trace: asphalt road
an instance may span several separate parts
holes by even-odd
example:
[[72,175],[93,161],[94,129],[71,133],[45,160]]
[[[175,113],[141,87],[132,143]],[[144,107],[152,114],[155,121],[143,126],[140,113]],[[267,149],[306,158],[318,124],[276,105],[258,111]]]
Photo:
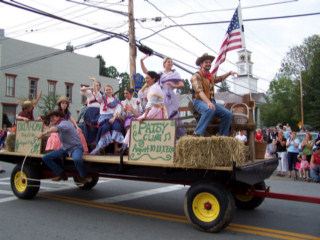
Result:
[[[14,165],[6,163],[0,163],[7,173],[0,174],[0,240],[12,240],[21,239],[25,240],[68,239],[90,240],[101,239],[215,239],[320,239],[320,205],[267,198],[259,208],[249,211],[236,209],[234,217],[231,223],[225,230],[217,234],[201,232],[188,223],[184,215],[183,206],[184,195],[189,187],[176,185],[109,179],[101,179],[95,188],[91,190],[81,190],[74,185],[72,180],[59,184],[54,183],[49,180],[42,181],[39,194],[32,200],[19,200],[12,193],[10,187],[10,173]],[[265,182],[271,187],[271,192],[276,192],[314,196],[320,197],[320,184],[294,181],[286,178],[273,177]]]

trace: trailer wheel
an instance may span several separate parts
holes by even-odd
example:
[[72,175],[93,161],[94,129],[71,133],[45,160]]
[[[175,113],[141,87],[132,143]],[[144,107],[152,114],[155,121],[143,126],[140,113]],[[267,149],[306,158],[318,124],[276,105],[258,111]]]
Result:
[[11,188],[13,192],[18,198],[23,199],[31,199],[35,197],[39,190],[41,184],[40,180],[31,180],[34,179],[39,179],[39,175],[37,170],[36,167],[29,165],[24,165],[24,167],[22,171],[21,172],[21,167],[22,166],[18,165],[12,170],[11,177]]
[[[243,194],[233,194],[236,207],[242,209],[250,210],[255,208],[262,204],[265,198],[263,197],[254,197],[249,195]],[[265,182],[261,182],[259,183],[258,183],[253,186],[249,186],[248,185],[247,190],[266,190],[266,186]]]
[[74,181],[80,189],[87,190],[89,190],[93,188],[97,183],[99,179],[99,177],[92,177],[93,179],[89,184],[88,182],[83,184],[83,183],[79,177],[73,177]]
[[184,199],[184,211],[187,218],[195,227],[203,231],[212,232],[219,232],[229,224],[233,216],[234,208],[234,202],[230,193],[228,193],[229,190],[222,186],[216,183],[201,182],[193,185],[187,192]]

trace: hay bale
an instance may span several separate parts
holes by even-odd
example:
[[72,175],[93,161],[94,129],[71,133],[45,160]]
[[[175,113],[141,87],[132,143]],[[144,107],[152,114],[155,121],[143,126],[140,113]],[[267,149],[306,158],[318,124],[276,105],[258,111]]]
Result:
[[177,144],[176,149],[174,163],[176,166],[183,167],[190,167],[203,168],[210,169],[216,167],[229,167],[233,166],[233,162],[236,162],[236,166],[243,166],[246,161],[245,151],[245,147],[244,143],[232,137],[219,136],[203,137],[185,136],[180,138]]
[[15,133],[10,133],[7,137],[5,143],[5,144],[7,151],[12,152],[16,151],[15,150]]

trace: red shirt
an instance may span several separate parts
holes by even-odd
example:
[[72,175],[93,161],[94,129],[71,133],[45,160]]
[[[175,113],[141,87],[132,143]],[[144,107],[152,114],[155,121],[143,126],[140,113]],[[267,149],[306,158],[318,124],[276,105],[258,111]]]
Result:
[[315,153],[312,155],[314,159],[313,163],[316,165],[319,165],[320,167],[320,156]]
[[25,117],[32,121],[34,120],[33,109],[34,109],[32,106],[32,110],[30,112],[26,113],[23,111],[21,111],[18,115],[18,116]]
[[261,141],[263,138],[263,134],[261,133],[257,133],[255,134],[255,138],[257,141]]

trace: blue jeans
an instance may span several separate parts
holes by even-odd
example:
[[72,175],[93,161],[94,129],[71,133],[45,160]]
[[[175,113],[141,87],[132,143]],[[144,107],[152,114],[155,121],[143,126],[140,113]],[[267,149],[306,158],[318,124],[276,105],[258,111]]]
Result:
[[310,164],[310,171],[312,180],[316,182],[320,182],[320,175],[319,177],[320,170],[320,166],[315,164],[313,165],[317,168],[316,169],[315,171],[311,166]]
[[203,136],[207,127],[211,120],[214,116],[221,118],[221,121],[219,131],[219,135],[224,136],[229,136],[229,130],[232,119],[232,113],[227,109],[217,104],[214,100],[209,100],[215,105],[216,109],[216,110],[213,109],[208,107],[207,103],[201,100],[194,100],[193,103],[195,109],[200,115],[201,113],[201,117],[197,125],[194,133],[199,134]]
[[[63,170],[60,165],[58,165],[55,161],[61,157],[68,156],[67,151],[62,149],[60,149],[48,153],[43,156],[42,159],[45,164],[57,175],[60,175],[63,171]],[[80,175],[80,177],[86,177],[87,175],[86,171],[84,169],[84,165],[82,159],[83,151],[84,150],[80,148],[76,148],[72,153],[71,156],[73,159],[75,165]]]

